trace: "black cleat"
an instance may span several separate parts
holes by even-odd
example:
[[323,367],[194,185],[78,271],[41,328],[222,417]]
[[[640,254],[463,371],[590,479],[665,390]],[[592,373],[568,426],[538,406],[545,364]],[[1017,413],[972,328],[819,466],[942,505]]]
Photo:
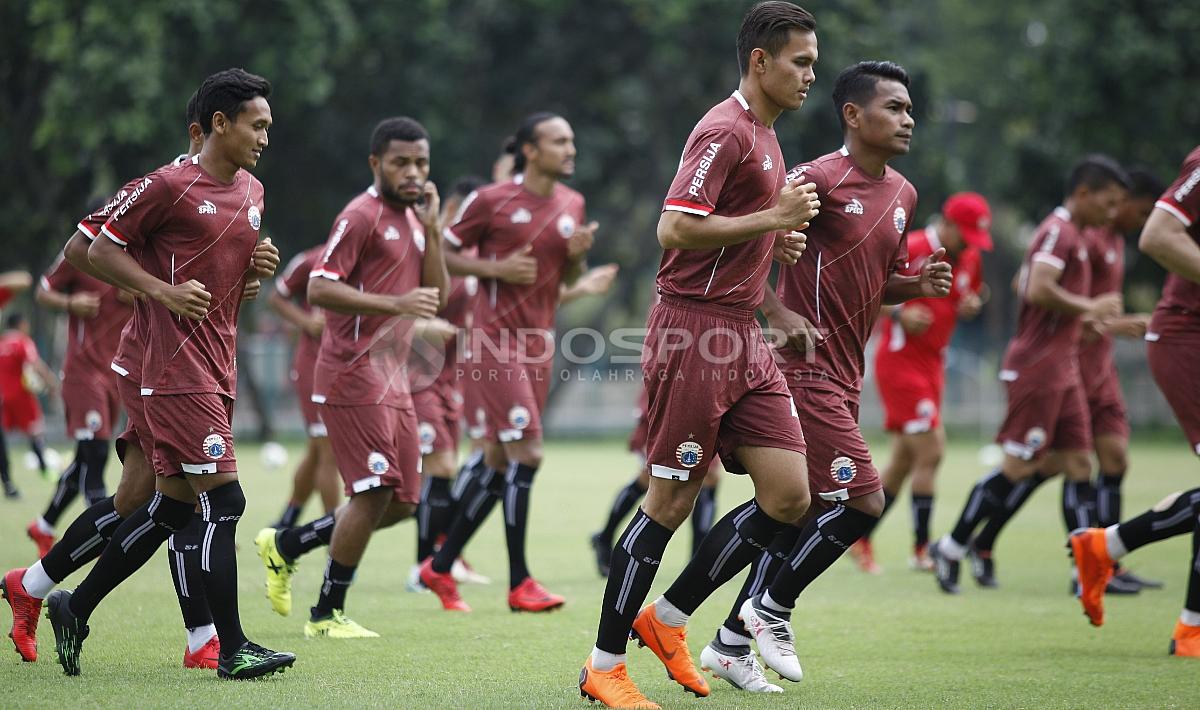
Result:
[[1162,581],[1143,578],[1126,568],[1119,568],[1114,571],[1114,580],[1119,580],[1123,583],[1136,586],[1143,589],[1161,589],[1165,585]]
[[613,543],[609,540],[603,537],[602,533],[597,533],[591,536],[590,541],[595,557],[598,571],[601,577],[607,578],[610,571]]
[[294,664],[296,659],[295,654],[288,652],[276,652],[249,641],[247,641],[229,656],[222,651],[217,670],[218,677],[223,679],[238,680],[245,680],[257,678],[283,671]]
[[991,551],[980,551],[970,546],[968,552],[972,576],[979,587],[993,589],[1000,587],[995,574],[995,563]]
[[46,599],[46,615],[51,623],[55,639],[55,644],[59,662],[67,676],[77,676],[81,674],[80,658],[82,643],[89,633],[89,627],[79,621],[69,609],[71,593],[65,590],[55,590]]
[[4,495],[6,499],[16,500],[21,498],[21,493],[11,481],[4,482]]
[[934,562],[934,572],[939,588],[945,593],[955,595],[960,593],[959,582],[961,561],[948,559],[940,549],[940,540],[929,547],[930,555]]

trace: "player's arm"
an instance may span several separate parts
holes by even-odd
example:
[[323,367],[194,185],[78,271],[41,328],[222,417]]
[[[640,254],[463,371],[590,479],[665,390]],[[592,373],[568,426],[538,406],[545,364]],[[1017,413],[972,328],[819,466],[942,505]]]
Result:
[[609,292],[614,282],[619,267],[615,262],[590,269],[578,278],[569,286],[564,284],[560,288],[560,305],[564,305],[586,296],[597,295],[603,295]]
[[9,271],[0,273],[0,289],[4,289],[15,293],[26,290],[32,285],[33,279],[31,273],[24,271]]
[[93,240],[78,228],[72,235],[64,247],[63,255],[69,264],[92,277],[114,285],[108,276],[94,266],[91,262],[88,255],[90,246]]
[[1106,320],[1119,314],[1122,307],[1121,293],[1113,293],[1103,294],[1093,298],[1074,293],[1062,287],[1059,283],[1062,271],[1056,264],[1034,258],[1031,263],[1027,280],[1025,298],[1034,305],[1053,311],[1075,315],[1081,315],[1100,320]]
[[811,352],[825,337],[807,318],[785,307],[768,281],[763,288],[763,300],[760,309],[767,320],[769,328],[778,336],[776,347],[789,346],[802,353]]
[[444,255],[448,273],[458,276],[475,276],[481,279],[494,279],[506,283],[521,285],[530,285],[536,282],[538,269],[536,258],[532,256],[532,245],[526,246],[504,258],[495,260],[466,256],[454,250],[445,250]]
[[35,299],[38,304],[51,310],[67,312],[83,318],[92,318],[99,312],[100,299],[96,294],[89,292],[68,292],[55,290],[49,280],[43,277],[35,293]]
[[1152,211],[1144,227],[1139,240],[1139,249],[1169,271],[1194,283],[1200,283],[1200,247],[1187,231],[1188,226],[1178,217],[1160,206]]
[[946,251],[941,247],[923,263],[918,273],[914,275],[904,275],[895,270],[890,274],[884,288],[882,299],[884,304],[894,305],[918,298],[929,297],[944,297],[949,294],[953,281],[952,266],[944,260]]
[[816,215],[820,205],[816,185],[795,179],[787,182],[781,190],[777,204],[765,210],[744,216],[730,217],[711,214],[703,215],[686,212],[668,205],[661,214],[657,229],[657,238],[663,249],[712,249],[739,244],[772,232],[783,231],[802,231]]
[[336,312],[354,315],[377,315],[404,316],[418,318],[432,318],[440,308],[439,290],[435,287],[419,287],[401,295],[378,294],[361,291],[337,280],[314,274],[309,280],[307,294],[309,303]]
[[577,226],[567,243],[567,259],[562,276],[562,282],[569,286],[575,283],[586,270],[586,258],[587,254],[594,244],[594,235],[599,224],[593,220],[585,225]]
[[286,322],[314,337],[319,336],[323,328],[324,320],[318,311],[307,312],[298,305],[291,299],[284,296],[277,288],[270,292],[267,300],[269,307]]
[[438,311],[446,306],[449,296],[449,277],[443,249],[443,230],[440,214],[440,198],[435,183],[427,180],[424,189],[423,199],[414,209],[422,224],[426,235],[422,266],[421,286],[437,289]]
[[88,256],[93,265],[105,276],[107,281],[132,292],[142,294],[160,303],[176,314],[195,320],[202,320],[207,314],[211,296],[202,283],[194,279],[175,285],[168,284],[147,272],[127,253],[123,247],[110,238],[98,238],[92,242],[88,250]]

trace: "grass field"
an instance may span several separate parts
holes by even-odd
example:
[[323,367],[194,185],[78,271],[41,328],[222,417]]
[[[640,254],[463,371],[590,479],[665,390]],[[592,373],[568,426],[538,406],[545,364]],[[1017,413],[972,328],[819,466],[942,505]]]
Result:
[[[11,707],[231,707],[584,708],[576,687],[579,667],[592,646],[603,584],[591,560],[586,538],[600,523],[612,495],[636,465],[619,442],[552,442],[534,492],[530,563],[539,580],[569,599],[562,612],[537,616],[512,614],[505,604],[506,561],[501,518],[495,512],[466,553],[474,566],[497,581],[489,587],[464,587],[462,594],[475,611],[467,615],[443,613],[434,596],[405,593],[404,578],[414,555],[414,528],[409,522],[377,535],[349,595],[349,614],[384,637],[360,641],[306,641],[302,634],[304,611],[315,599],[325,556],[315,552],[304,560],[295,582],[296,612],[290,619],[274,616],[261,592],[263,575],[251,541],[256,531],[277,514],[289,488],[290,469],[265,471],[256,446],[239,447],[249,507],[239,528],[242,617],[249,636],[268,646],[297,652],[296,668],[262,683],[220,683],[213,674],[181,669],[184,637],[165,558],[161,554],[103,604],[91,620],[92,635],[84,646],[83,677],[66,678],[53,658],[53,635],[43,619],[39,663],[24,665],[11,650],[0,655],[0,705]],[[884,575],[863,576],[847,561],[840,562],[802,596],[794,620],[806,679],[776,696],[749,696],[717,682],[709,699],[696,700],[666,678],[659,662],[647,650],[630,647],[630,673],[647,695],[669,708],[1094,707],[1197,707],[1200,662],[1166,656],[1167,643],[1182,603],[1191,540],[1181,537],[1137,552],[1128,560],[1141,574],[1166,580],[1167,589],[1109,600],[1109,620],[1102,629],[1089,628],[1076,601],[1069,597],[1057,484],[1046,485],[1003,537],[996,552],[1002,590],[979,590],[967,579],[961,597],[942,596],[930,576],[908,571],[909,521],[906,501],[880,528],[876,544]],[[1171,491],[1196,485],[1196,462],[1181,441],[1136,443],[1125,513],[1138,513]],[[33,549],[22,530],[47,500],[51,487],[21,470],[24,501],[0,501],[0,566],[28,565]],[[946,531],[980,469],[975,444],[956,444],[948,453],[934,531]],[[696,657],[733,601],[739,584],[731,583],[700,609],[691,622],[691,646]],[[672,543],[653,592],[664,590],[685,561],[691,534],[683,530]],[[717,501],[723,511],[749,496],[748,480],[726,476]],[[0,620],[7,631],[7,605]]]

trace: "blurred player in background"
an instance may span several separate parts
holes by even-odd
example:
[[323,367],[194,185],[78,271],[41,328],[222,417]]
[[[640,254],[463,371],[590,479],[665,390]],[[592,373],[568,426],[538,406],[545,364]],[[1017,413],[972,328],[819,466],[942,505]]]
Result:
[[0,422],[5,432],[19,432],[26,435],[42,476],[50,476],[46,460],[44,437],[44,420],[38,394],[47,389],[52,395],[57,394],[59,386],[58,378],[40,356],[32,338],[29,321],[22,313],[11,313],[5,319],[5,330],[0,336],[0,412]]
[[[24,271],[10,271],[0,273],[0,309],[7,305],[16,294],[29,288],[32,283],[32,275]],[[2,426],[0,426],[0,482],[3,486],[5,498],[15,499],[20,497],[20,493],[11,479],[9,458],[5,435]],[[0,407],[3,407],[3,395],[0,391]]]

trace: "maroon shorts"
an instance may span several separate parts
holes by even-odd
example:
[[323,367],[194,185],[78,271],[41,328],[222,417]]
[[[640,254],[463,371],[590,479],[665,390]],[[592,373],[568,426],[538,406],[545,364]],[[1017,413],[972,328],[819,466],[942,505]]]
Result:
[[653,308],[648,323],[642,366],[648,396],[646,412],[647,430],[646,459],[653,477],[687,481],[692,471],[719,455],[726,470],[745,474],[745,468],[736,460],[735,449],[741,446],[779,448],[805,453],[805,442],[792,398],[756,320],[749,311],[665,297]]
[[540,439],[543,431],[541,415],[548,394],[552,372],[551,363],[502,362],[488,357],[481,357],[457,366],[462,372],[461,380],[465,389],[471,389],[475,399],[476,411],[483,410],[484,437],[490,441],[511,442],[527,438]]
[[386,405],[363,405],[351,406],[320,404],[321,413],[329,432],[329,440],[348,497],[380,486],[393,488],[395,499],[400,502],[417,503],[420,497],[421,456],[417,438],[417,422],[414,410]]
[[460,425],[463,407],[463,399],[454,381],[438,380],[428,387],[412,394],[415,412],[418,422],[418,438],[422,455],[445,451],[457,452],[460,435]]
[[96,378],[63,381],[62,393],[67,432],[78,441],[111,439],[120,413],[121,406],[117,380],[121,379],[118,374],[110,370]]
[[307,436],[311,438],[326,437],[327,433],[326,427],[320,416],[318,405],[312,401],[315,362],[309,361],[305,364],[297,359],[290,374],[306,429]]
[[858,424],[859,401],[842,391],[793,383],[791,394],[806,432],[809,481],[810,490],[814,497],[829,502],[843,501],[871,494],[882,489],[882,484]]
[[1047,450],[1073,451],[1090,451],[1092,447],[1091,424],[1085,395],[1081,384],[1075,383],[1065,388],[1032,378],[1024,378],[1019,376],[1006,382],[1008,402],[1006,415],[996,439],[1007,454],[1028,461],[1038,458]]
[[885,430],[896,433],[913,434],[933,431],[941,427],[940,411],[944,381],[944,374],[940,369],[935,371],[924,370],[902,362],[893,362],[896,358],[889,358],[886,362],[880,357],[877,361],[876,380],[885,413]]
[[144,412],[152,440],[156,474],[167,477],[185,474],[204,474],[236,472],[237,467],[232,430],[233,400],[221,395],[209,393],[191,393],[187,394],[142,395]]
[[154,456],[154,441],[146,418],[144,399],[140,393],[140,383],[129,375],[123,376],[118,375],[116,382],[117,392],[126,413],[126,427],[123,433],[116,438],[115,446],[119,459],[124,462],[128,443],[132,443],[138,446],[147,460],[153,460],[157,472],[161,468]]
[[1200,455],[1200,350],[1197,345],[1176,339],[1147,341],[1147,357],[1152,375],[1172,409],[1195,454]]
[[487,415],[479,394],[480,386],[475,385],[464,379],[457,383],[463,399],[462,412],[462,420],[465,427],[467,436],[472,440],[484,438],[487,432]]
[[41,408],[36,396],[26,390],[22,390],[9,397],[5,398],[0,409],[0,426],[7,431],[18,431],[31,435],[36,435],[42,433],[44,424]]
[[1126,406],[1115,367],[1112,367],[1107,375],[1087,394],[1087,404],[1090,416],[1092,440],[1101,436],[1116,436],[1128,441],[1130,433]]

